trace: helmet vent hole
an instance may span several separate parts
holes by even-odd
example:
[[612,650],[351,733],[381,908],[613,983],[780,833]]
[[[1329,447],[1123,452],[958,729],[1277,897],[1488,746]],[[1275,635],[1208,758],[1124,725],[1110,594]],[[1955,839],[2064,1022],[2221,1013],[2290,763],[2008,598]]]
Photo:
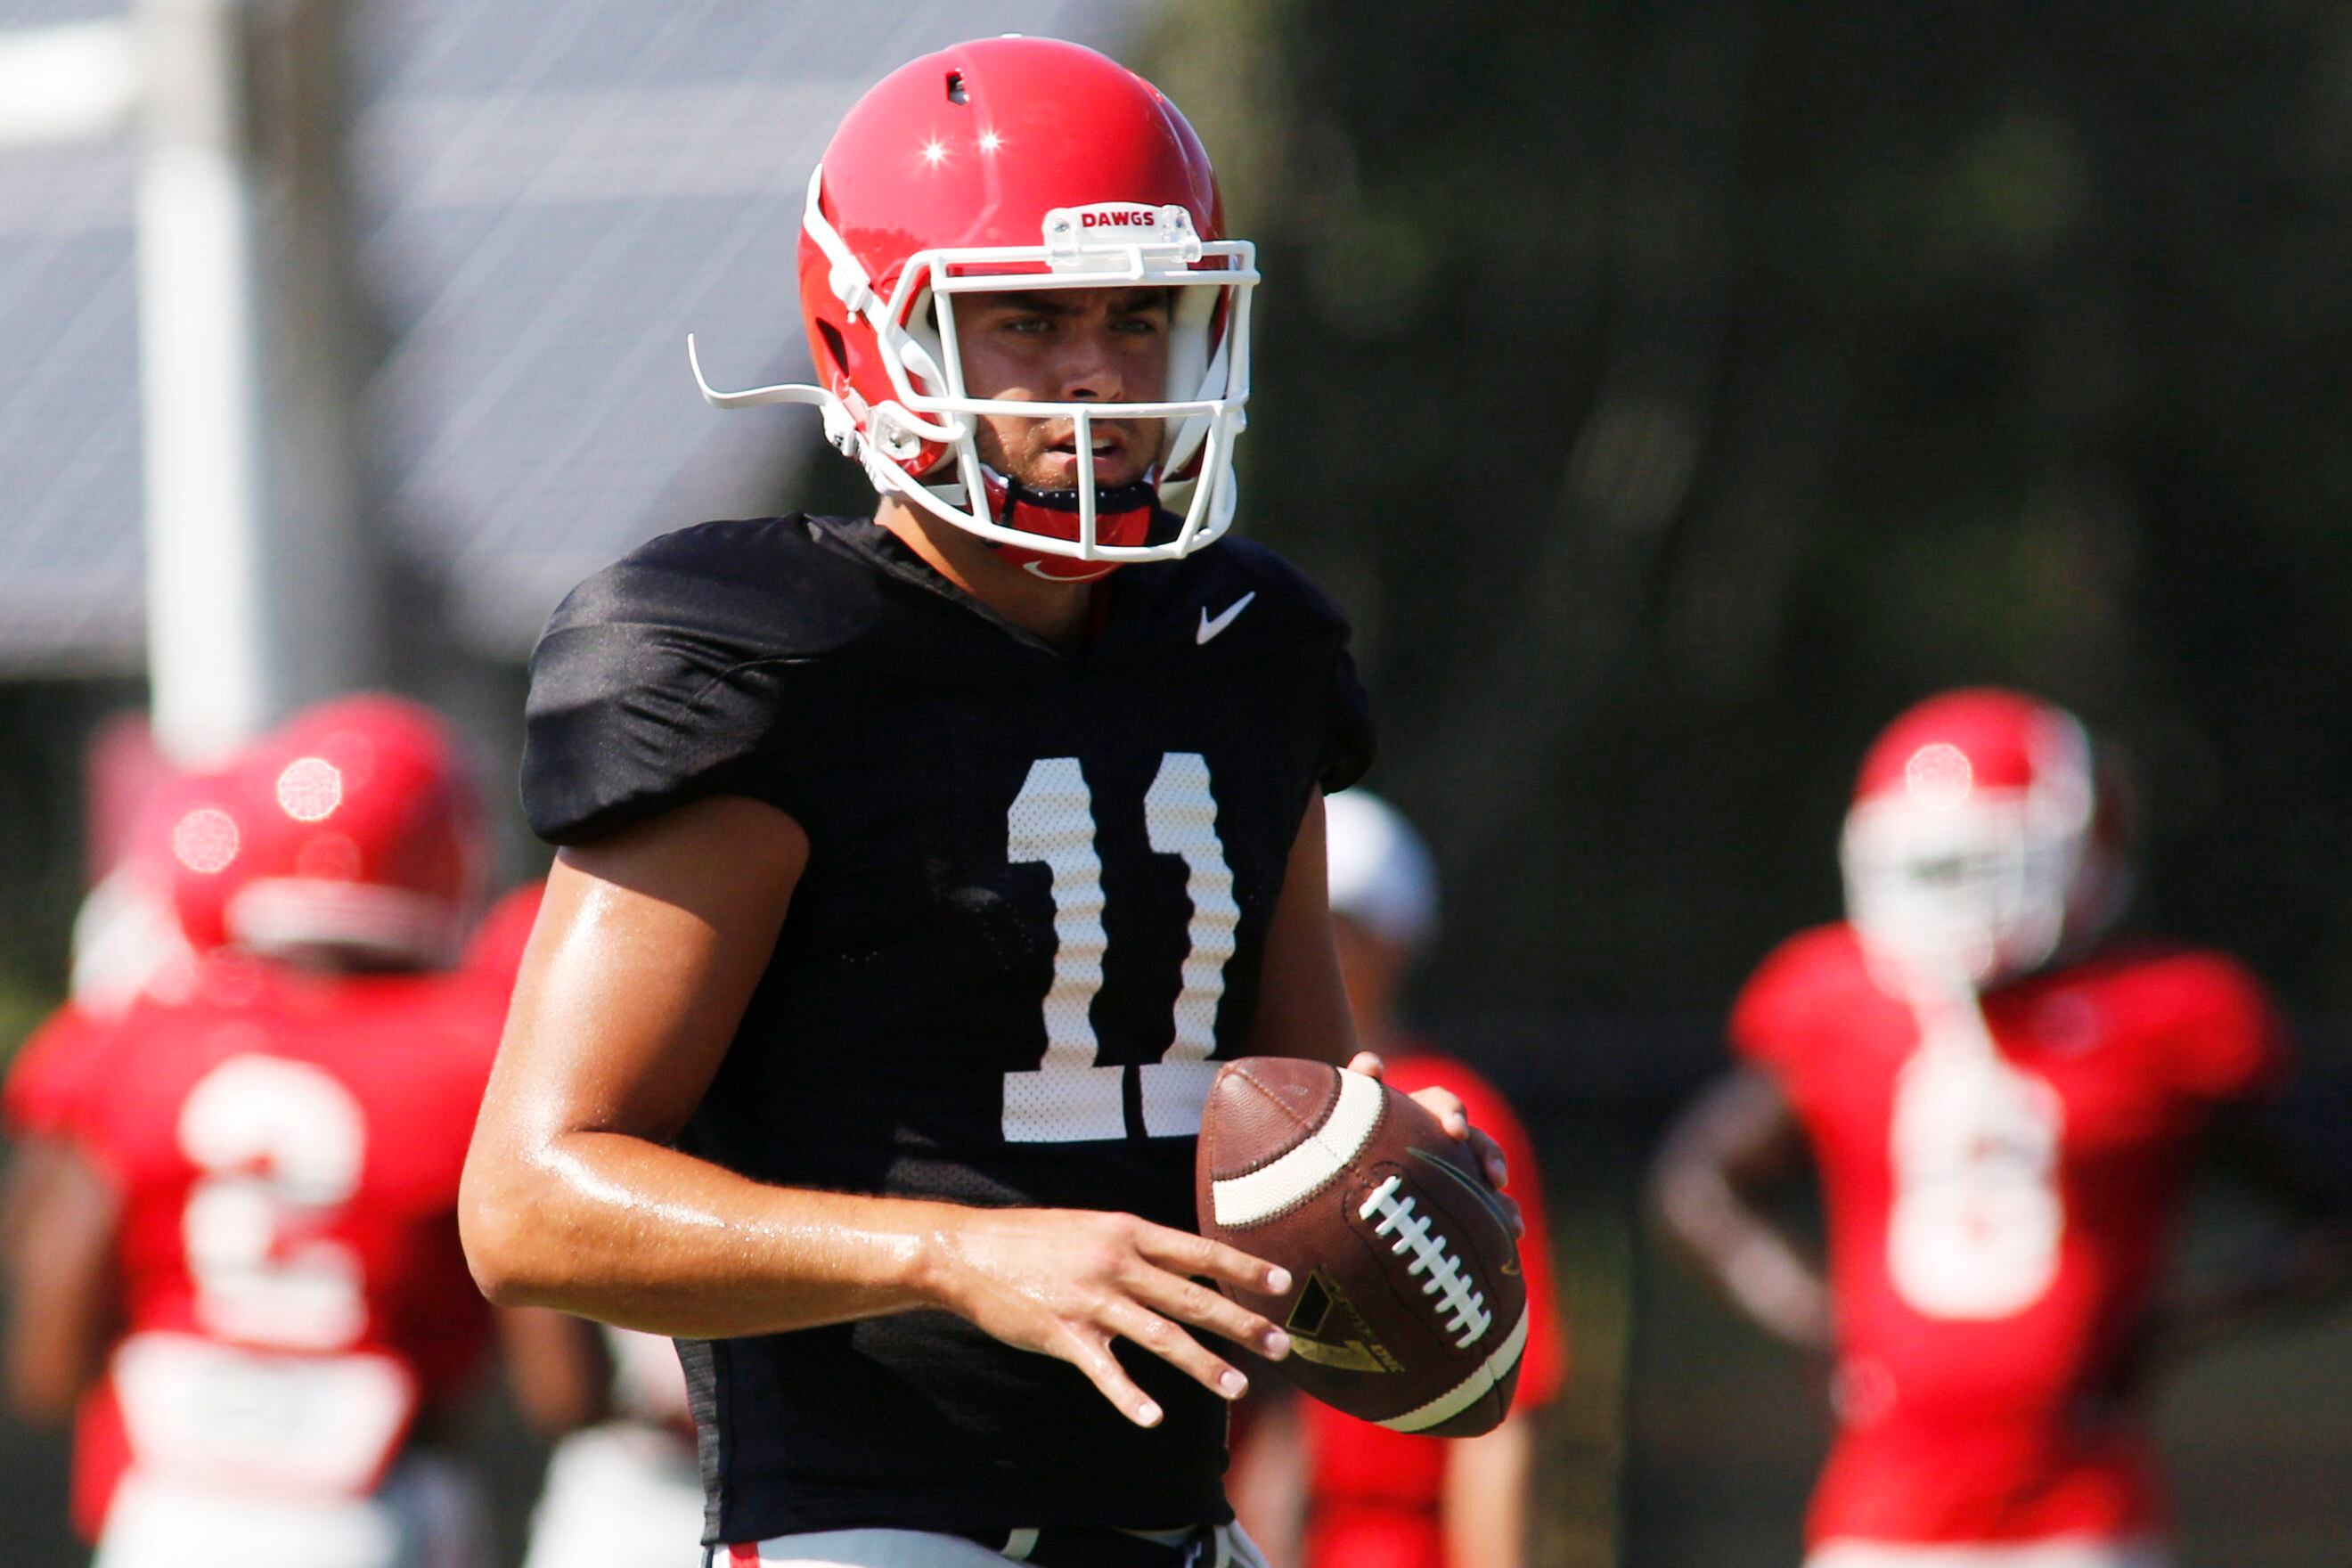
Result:
[[950,71],[946,78],[946,92],[949,102],[961,106],[969,101],[965,87],[963,74],[960,71]]
[[819,321],[817,326],[835,371],[845,375],[848,371],[848,353],[844,333],[831,321]]

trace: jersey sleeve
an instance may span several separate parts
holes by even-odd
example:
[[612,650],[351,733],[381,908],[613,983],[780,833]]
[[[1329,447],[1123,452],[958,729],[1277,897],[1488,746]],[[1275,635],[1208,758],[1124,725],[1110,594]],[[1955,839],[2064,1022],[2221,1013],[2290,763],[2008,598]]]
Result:
[[2196,1099],[2221,1101],[2255,1098],[2271,1091],[2286,1077],[2292,1055],[2287,1026],[2265,987],[2243,964],[2223,954],[2207,952],[2182,955],[2172,961],[2178,1021],[2171,1053],[2174,1079],[2182,1091]]
[[1370,704],[1351,655],[1343,647],[1336,654],[1331,677],[1326,743],[1318,781],[1326,795],[1345,789],[1360,780],[1372,762],[1375,747]]
[[656,541],[577,587],[556,610],[532,655],[520,784],[525,815],[534,833],[555,844],[577,843],[714,795],[750,795],[793,813],[802,794],[793,742],[819,731],[804,710],[814,677],[776,630],[789,624],[790,601],[764,590],[758,554],[742,541],[708,525]]
[[1817,1023],[1815,979],[1824,938],[1822,932],[1807,932],[1790,940],[1767,957],[1743,986],[1734,1003],[1727,1023],[1728,1044],[1738,1058],[1787,1082],[1800,1076]]
[[5,1082],[0,1084],[0,1129],[14,1140],[61,1137],[68,1131],[100,1057],[108,1028],[106,1021],[69,1001],[49,1016],[19,1047],[9,1064]]

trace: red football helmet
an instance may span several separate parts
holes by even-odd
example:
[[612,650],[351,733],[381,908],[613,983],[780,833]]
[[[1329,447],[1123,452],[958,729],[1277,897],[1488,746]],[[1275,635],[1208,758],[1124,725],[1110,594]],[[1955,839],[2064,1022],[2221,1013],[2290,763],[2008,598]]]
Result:
[[2116,810],[2102,783],[2088,735],[2073,714],[2035,699],[1995,689],[1971,689],[1934,697],[1904,713],[1878,739],[1865,757],[1843,835],[1842,852],[1849,919],[1868,948],[1917,978],[1983,989],[2045,964],[2065,944],[2079,946],[2101,934],[2120,902],[2122,873]]
[[264,954],[300,948],[327,948],[403,967],[434,967],[454,961],[478,898],[487,855],[483,814],[455,735],[433,713],[400,699],[371,695],[336,700],[308,710],[258,742],[236,766],[236,790],[246,845],[222,912],[228,939]]
[[[242,801],[230,773],[184,773],[164,785],[134,826],[122,861],[93,892],[77,923],[76,990],[80,994],[84,920],[91,923],[88,942],[93,960],[110,943],[129,941],[133,954],[120,962],[125,973],[141,973],[136,983],[108,987],[116,994],[133,994],[175,961],[221,946],[226,940],[224,908],[247,873],[251,836]],[[168,910],[168,932],[152,918]]]
[[[828,437],[862,463],[875,486],[994,542],[1031,571],[1060,580],[1088,581],[1126,562],[1179,557],[1222,536],[1235,510],[1232,457],[1248,391],[1248,300],[1257,278],[1251,244],[1225,238],[1214,174],[1196,135],[1175,106],[1142,78],[1094,51],[1063,41],[1010,37],[958,45],[900,68],[865,95],[846,115],[810,181],[799,257],[803,318],[821,386],[783,385],[719,394],[694,370],[706,397],[721,408],[777,402],[814,403],[824,411]],[[955,296],[978,292],[1139,286],[1173,289],[1167,400],[1150,403],[1051,402],[969,396],[956,337]],[[1074,492],[1030,492],[985,468],[974,443],[976,418],[986,414],[1073,421],[1076,451],[1088,451],[1092,419],[1161,420],[1171,427],[1161,461],[1138,486],[1098,494],[1091,466],[1082,461]],[[1158,544],[1145,542],[1155,501],[1183,513],[1181,531]]]

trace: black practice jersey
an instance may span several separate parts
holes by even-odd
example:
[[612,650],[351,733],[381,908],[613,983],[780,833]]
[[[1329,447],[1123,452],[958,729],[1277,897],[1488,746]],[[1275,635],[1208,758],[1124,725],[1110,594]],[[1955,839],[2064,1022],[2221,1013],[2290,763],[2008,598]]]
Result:
[[[1284,561],[1243,541],[1113,574],[1096,636],[1072,653],[1029,636],[954,588],[871,521],[794,518],[702,525],[658,539],[576,589],[556,613],[533,658],[522,795],[532,826],[555,843],[579,842],[706,795],[741,795],[774,804],[805,829],[812,851],[767,971],[682,1147],[770,1184],[997,1205],[1111,1208],[1192,1229],[1192,1152],[1213,1061],[1241,1053],[1255,1005],[1266,923],[1311,792],[1345,787],[1369,762],[1370,724],[1339,612]],[[1134,1427],[1066,1363],[1002,1345],[956,1316],[929,1310],[777,1335],[682,1344],[699,1430],[712,1542],[854,1526],[977,1530],[1062,1524],[1153,1527],[1224,1520],[1223,1403],[1158,1358],[1120,1346],[1124,1363],[1167,1413],[1157,1429]]]

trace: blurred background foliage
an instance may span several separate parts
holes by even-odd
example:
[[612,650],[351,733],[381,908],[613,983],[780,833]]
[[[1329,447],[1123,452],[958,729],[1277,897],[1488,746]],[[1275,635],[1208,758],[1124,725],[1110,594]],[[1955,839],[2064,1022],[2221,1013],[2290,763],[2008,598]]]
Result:
[[1384,731],[1376,785],[1434,829],[1454,900],[1424,997],[1443,1016],[1713,1009],[1780,934],[1837,911],[1832,843],[1853,763],[1877,726],[1928,689],[1984,680],[2029,687],[2077,708],[2131,763],[2145,843],[2144,924],[2244,951],[2301,1008],[2336,1011],[2352,1000],[2351,763],[2351,380],[2352,13],[2333,5],[1695,4],[1451,8],[1319,0],[1222,0],[1175,8],[1139,61],[1192,116],[1219,161],[1236,231],[1259,238],[1266,277],[1245,479],[1246,527],[1307,561],[1353,611]]
[[[1940,686],[2011,682],[2074,706],[2129,762],[2144,843],[2143,924],[2238,948],[2307,1014],[2352,1009],[2352,10],[2312,1],[1895,6],[1874,0],[1433,7],[1375,0],[1177,0],[1130,55],[1196,121],[1220,166],[1234,230],[1260,241],[1264,271],[1243,527],[1299,558],[1349,607],[1383,730],[1375,786],[1430,827],[1455,900],[1419,993],[1427,1013],[1510,1028],[1568,1014],[1710,1014],[1780,934],[1838,911],[1833,840],[1853,762],[1888,716]],[[125,684],[59,680],[0,690],[11,975],[36,1000],[56,993],[78,879],[72,769],[98,716],[136,696]],[[466,689],[470,723],[510,759],[517,670],[415,671],[425,690]],[[860,478],[814,441],[778,479],[776,506],[868,506]],[[404,650],[446,647],[417,604]]]
[[[1839,912],[1834,840],[1859,753],[1894,711],[1944,686],[2011,683],[2074,706],[2126,763],[2143,852],[2139,924],[2245,953],[2309,1023],[2305,1047],[2336,1076],[2352,1062],[2334,1022],[2352,1005],[2352,10],[2320,4],[1674,4],[1447,9],[1375,1],[1236,0],[1174,11],[1145,58],[1217,153],[1237,230],[1260,239],[1266,278],[1244,483],[1248,528],[1307,561],[1353,612],[1384,738],[1372,782],[1431,830],[1451,901],[1419,998],[1439,1030],[1517,1088],[1544,1142],[1580,1373],[1552,1428],[1548,1562],[1794,1563],[1804,1494],[1825,1442],[1822,1372],[1764,1342],[1643,1241],[1632,1187],[1658,1121],[1719,1059],[1716,1022],[1739,980],[1782,935]],[[2165,1405],[2187,1562],[2332,1563],[2352,1524],[2330,1476],[2352,1458],[2336,1403],[2352,1349],[2341,1330],[2248,1342],[2192,1370]],[[2198,1245],[2243,1247],[2250,1216],[2207,1206]],[[2341,1157],[2344,1122],[2311,1117]]]

